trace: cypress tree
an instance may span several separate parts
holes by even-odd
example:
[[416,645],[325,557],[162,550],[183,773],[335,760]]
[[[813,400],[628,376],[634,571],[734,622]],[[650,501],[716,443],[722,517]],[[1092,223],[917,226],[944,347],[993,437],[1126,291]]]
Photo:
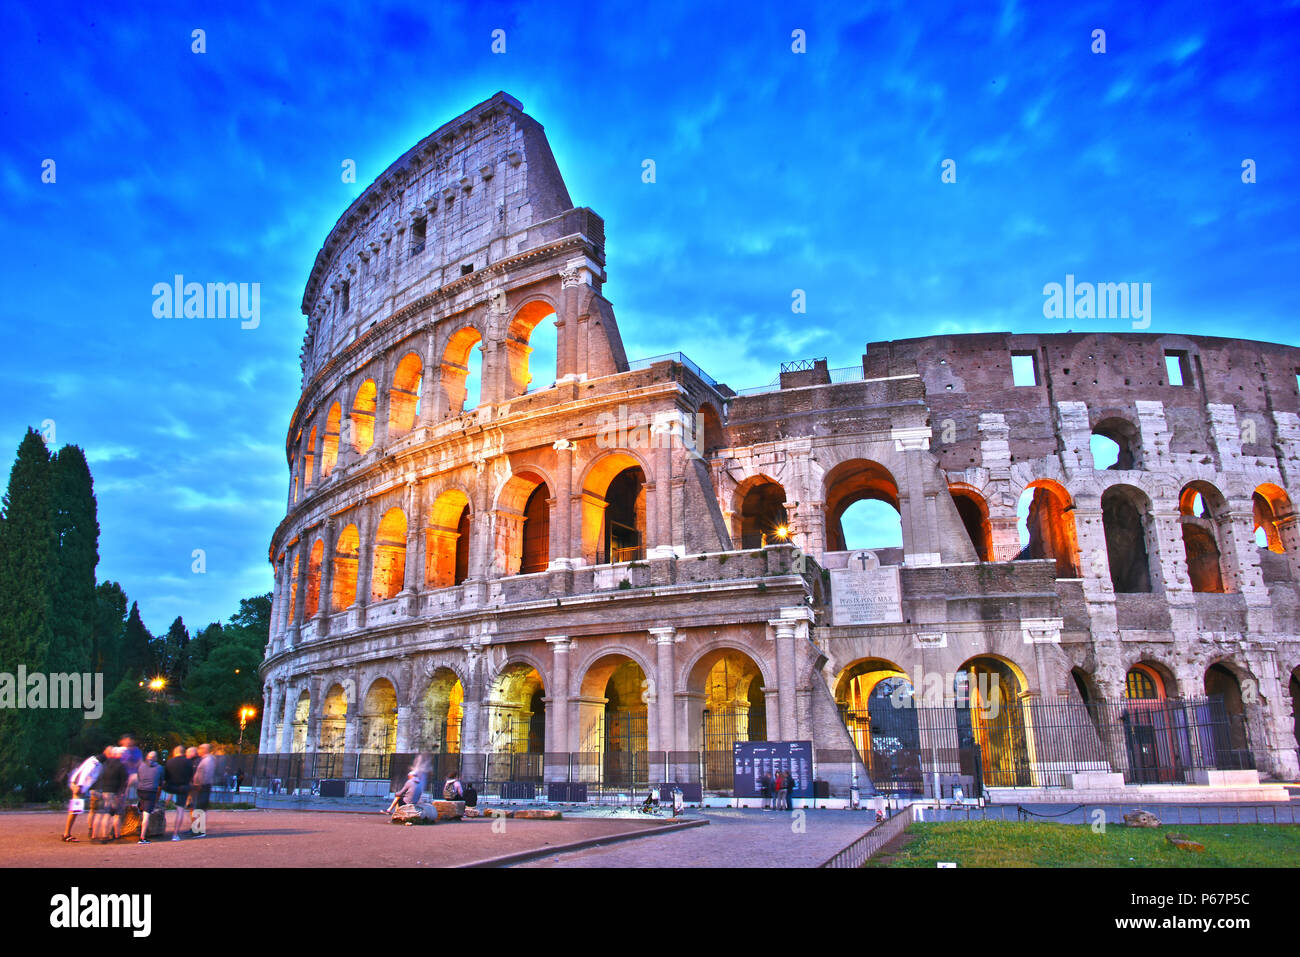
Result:
[[128,598],[118,582],[103,582],[96,587],[95,598],[96,605],[93,632],[93,668],[105,674],[104,689],[115,689],[125,673],[125,628],[128,611]]
[[153,639],[141,619],[137,602],[133,602],[124,631],[123,652],[124,675],[134,680],[148,679],[154,675],[156,664],[152,645]]
[[[52,625],[52,643],[48,663],[49,671],[56,673],[82,673],[95,671],[93,637],[96,610],[96,584],[95,575],[99,529],[92,478],[82,450],[75,446],[64,446],[52,461],[53,518],[58,550]],[[82,711],[69,710],[56,713],[63,738],[72,735],[82,723]]]
[[[3,519],[0,523],[0,672],[15,674],[21,664],[29,673],[46,671],[52,640],[54,582],[57,577],[57,544],[53,514],[51,459],[41,435],[30,428],[19,445],[3,504]],[[50,749],[47,730],[49,711],[42,709],[20,709],[0,707],[0,782],[9,788],[22,786],[32,795],[52,770],[40,767],[44,753]]]

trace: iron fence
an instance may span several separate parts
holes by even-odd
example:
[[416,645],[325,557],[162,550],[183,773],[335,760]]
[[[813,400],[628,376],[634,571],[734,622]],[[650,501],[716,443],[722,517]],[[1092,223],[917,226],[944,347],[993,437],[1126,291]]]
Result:
[[1127,784],[1188,783],[1194,771],[1255,769],[1244,715],[1230,712],[1220,696],[1206,698],[1047,702],[1029,699],[1006,699],[970,707],[936,707],[894,706],[888,697],[871,710],[841,709],[841,716],[877,789],[892,795],[934,796],[936,787],[947,798],[960,786],[967,795],[981,795],[986,787],[1064,787],[1070,775],[1086,772],[1120,772]]

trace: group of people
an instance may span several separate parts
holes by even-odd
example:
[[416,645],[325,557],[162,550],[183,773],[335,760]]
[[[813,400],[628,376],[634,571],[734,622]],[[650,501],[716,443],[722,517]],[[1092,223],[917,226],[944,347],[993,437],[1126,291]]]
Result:
[[219,780],[219,752],[214,746],[207,744],[186,748],[178,745],[162,764],[156,751],[143,754],[131,736],[123,736],[117,746],[107,746],[101,755],[91,755],[70,774],[68,782],[72,792],[63,837],[65,843],[79,842],[72,832],[75,819],[84,812],[88,818],[88,840],[106,844],[122,836],[123,824],[133,789],[140,820],[139,844],[150,844],[148,837],[150,816],[159,812],[159,801],[169,799],[175,804],[176,816],[171,841],[180,841],[182,829],[189,828],[195,838],[206,836],[206,815],[213,783]]
[[[425,780],[428,770],[424,762],[417,759],[416,763],[412,766],[402,787],[397,790],[391,804],[381,812],[391,816],[403,804],[418,804],[424,792]],[[442,799],[452,801],[464,801],[467,807],[475,807],[477,803],[477,793],[472,783],[463,784],[457,775],[456,771],[452,769],[448,773],[442,788]]]
[[759,786],[764,808],[769,808],[777,810],[792,810],[791,795],[797,787],[797,782],[792,772],[786,771],[778,771],[774,778],[769,772],[764,772],[759,779]]

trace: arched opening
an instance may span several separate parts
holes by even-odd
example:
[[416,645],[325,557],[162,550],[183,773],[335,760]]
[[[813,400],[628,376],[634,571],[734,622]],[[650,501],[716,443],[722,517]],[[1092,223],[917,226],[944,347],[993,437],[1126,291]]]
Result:
[[1258,487],[1252,495],[1252,514],[1256,544],[1260,547],[1282,555],[1285,551],[1278,523],[1279,518],[1290,515],[1292,511],[1287,493],[1276,485],[1265,484]]
[[382,601],[395,597],[403,588],[404,583],[406,556],[407,522],[402,509],[394,507],[387,510],[380,521],[376,536],[373,559],[371,601]]
[[582,499],[583,556],[593,565],[644,560],[646,541],[646,477],[637,460],[626,453],[612,453],[599,460],[586,477]]
[[345,690],[341,685],[336,683],[329,688],[323,705],[319,733],[320,738],[319,751],[329,753],[341,753],[344,749],[346,734],[347,699]]
[[294,717],[292,723],[292,737],[291,752],[296,753],[302,753],[306,752],[310,709],[310,693],[304,689],[300,694],[295,706]]
[[470,539],[470,514],[468,496],[458,488],[441,493],[431,508],[426,541],[426,585],[436,589],[460,584],[467,579]]
[[1208,698],[1221,698],[1225,716],[1224,720],[1215,722],[1215,738],[1218,767],[1226,769],[1251,769],[1255,765],[1249,748],[1245,709],[1241,687],[1236,674],[1223,663],[1214,663],[1205,672],[1205,691]]
[[1019,534],[1022,548],[1016,560],[1035,559],[1050,559],[1056,561],[1058,578],[1080,578],[1079,552],[1074,513],[1074,505],[1067,491],[1057,483],[1047,480],[1032,482],[1019,497],[1017,509]]
[[866,460],[853,460],[839,464],[827,475],[825,485],[827,551],[831,552],[864,549],[899,548],[903,543],[899,494],[897,484],[891,473],[880,464]]
[[447,416],[454,416],[474,408],[479,404],[481,397],[482,369],[482,339],[480,333],[472,327],[465,327],[450,337],[442,358],[440,384]]
[[509,327],[505,345],[513,396],[553,387],[556,378],[558,345],[554,308],[544,300],[536,300],[526,304],[518,310]]
[[317,428],[313,425],[310,432],[307,444],[304,450],[304,488],[309,488],[312,484],[314,476],[315,449],[317,434]]
[[314,543],[309,554],[307,588],[304,615],[308,619],[315,617],[319,609],[320,579],[324,548],[323,540],[318,538]]
[[358,529],[355,524],[349,524],[340,533],[336,544],[332,574],[332,592],[331,611],[338,612],[346,610],[354,604],[356,597],[360,542]]
[[648,685],[644,671],[638,663],[624,655],[612,654],[598,659],[588,670],[582,681],[579,708],[579,722],[581,751],[600,753],[601,782],[607,786],[630,787],[647,782],[648,707],[645,695]]
[[1126,674],[1125,687],[1125,705],[1122,717],[1129,781],[1133,783],[1164,783],[1182,781],[1192,761],[1190,740],[1185,713],[1178,703],[1172,700],[1173,677],[1166,669],[1154,663],[1140,662],[1132,666]]
[[352,427],[352,448],[359,454],[364,454],[373,446],[377,389],[374,380],[366,379],[357,390],[350,416]]
[[1300,666],[1298,666],[1290,673],[1289,690],[1293,713],[1293,732],[1298,752],[1300,750]]
[[322,453],[321,474],[323,478],[330,475],[337,463],[339,448],[341,420],[341,404],[336,401],[330,407],[327,417],[322,446]]
[[1136,426],[1123,418],[1111,417],[1101,421],[1093,428],[1090,444],[1096,470],[1130,470],[1140,468],[1140,434]]
[[435,753],[459,753],[462,749],[462,726],[464,711],[464,689],[458,676],[452,669],[443,667],[435,671],[423,700],[422,738],[419,750]]
[[872,658],[858,661],[844,669],[836,681],[835,698],[840,715],[877,790],[898,795],[921,794],[924,790],[924,775],[921,765],[921,746],[918,708],[921,704],[907,674],[893,662]]
[[387,776],[387,758],[395,751],[397,718],[397,696],[393,684],[387,678],[379,678],[373,682],[365,697],[361,714],[359,750],[364,754],[385,760],[362,760],[358,776],[367,778]]
[[972,489],[951,485],[950,491],[959,516],[974,547],[978,561],[988,562],[993,560],[992,531],[987,504],[982,495]]
[[1113,588],[1116,593],[1150,593],[1152,589],[1151,565],[1147,542],[1150,502],[1146,495],[1132,486],[1120,485],[1107,488],[1101,498],[1110,574]]
[[421,399],[421,388],[423,365],[420,356],[413,352],[405,355],[399,362],[394,374],[389,396],[389,418],[388,422],[389,436],[394,437],[404,434],[412,429],[419,415]]
[[297,605],[296,600],[298,588],[300,548],[295,550],[290,579],[288,615],[287,623],[291,625],[295,622]]
[[688,683],[689,692],[687,720],[691,722],[691,739],[703,753],[705,779],[702,785],[708,790],[729,791],[734,785],[734,757],[733,746],[736,742],[769,740],[765,689],[760,669],[749,655],[734,649],[718,649],[703,656],[692,668]]
[[954,687],[959,748],[977,746],[980,750],[985,785],[997,787],[1022,787],[1032,785],[1032,731],[1027,725],[1027,712],[1022,705],[1022,695],[1026,689],[1018,669],[1005,660],[991,656],[980,656],[965,662],[955,677]]
[[786,494],[782,485],[764,477],[760,477],[744,492],[740,505],[740,545],[742,549],[754,549],[787,542],[789,538],[788,518],[785,506]]
[[549,564],[549,503],[550,492],[546,484],[542,483],[533,489],[526,502],[524,511],[520,568],[520,574],[529,574],[545,571]]
[[[540,760],[545,750],[545,697],[542,677],[536,669],[524,663],[507,664],[497,677],[490,692],[486,709],[487,719],[487,750],[499,754],[531,754],[537,756],[535,772],[539,777],[542,771]],[[519,777],[498,779],[519,781]],[[528,764],[527,769],[530,775],[534,769]],[[521,766],[516,763],[511,768],[516,770]]]
[[1222,593],[1226,591],[1221,554],[1217,536],[1217,517],[1226,506],[1221,494],[1209,483],[1197,481],[1188,484],[1180,493],[1179,506],[1181,528],[1189,577],[1194,592]]

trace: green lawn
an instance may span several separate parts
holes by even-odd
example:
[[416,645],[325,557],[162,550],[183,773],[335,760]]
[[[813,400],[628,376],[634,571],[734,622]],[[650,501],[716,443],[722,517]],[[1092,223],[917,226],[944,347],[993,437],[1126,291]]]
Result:
[[[1155,829],[1135,828],[1111,824],[1099,835],[1086,825],[980,821],[949,823],[912,823],[906,829],[907,841],[900,849],[875,856],[866,866],[918,867],[935,868],[938,861],[955,862],[960,867],[1300,867],[1300,825],[1173,825]],[[1181,834],[1206,846],[1202,853],[1178,849],[1164,839],[1167,833]]]

